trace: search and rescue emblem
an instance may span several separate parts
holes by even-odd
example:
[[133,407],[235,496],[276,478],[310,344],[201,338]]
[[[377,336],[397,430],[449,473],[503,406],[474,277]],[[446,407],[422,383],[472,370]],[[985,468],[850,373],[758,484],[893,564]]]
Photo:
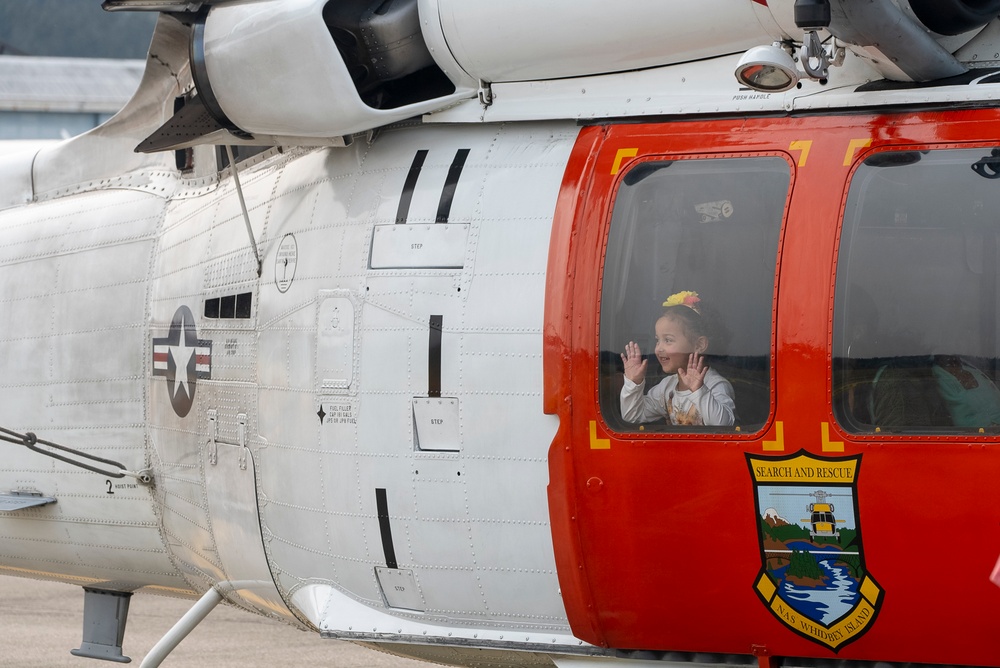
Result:
[[884,593],[867,571],[864,559],[856,490],[861,457],[819,458],[801,451],[788,457],[770,458],[746,455],[754,485],[762,568],[755,582],[755,591],[771,612],[783,623],[798,634],[837,652],[843,646],[858,639],[872,627],[881,606]]
[[176,311],[173,317],[167,338],[153,338],[153,376],[166,376],[168,392],[173,409],[178,416],[182,418],[188,414],[193,404],[197,381],[211,378],[211,369],[212,341],[198,339],[193,315],[187,306],[181,306]]

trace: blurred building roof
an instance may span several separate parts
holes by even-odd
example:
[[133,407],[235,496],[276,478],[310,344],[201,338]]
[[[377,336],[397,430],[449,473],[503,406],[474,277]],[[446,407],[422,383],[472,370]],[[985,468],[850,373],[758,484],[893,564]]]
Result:
[[44,57],[5,55],[0,57],[0,111],[66,112],[112,114],[118,111],[130,98],[138,86],[145,67],[145,60]]

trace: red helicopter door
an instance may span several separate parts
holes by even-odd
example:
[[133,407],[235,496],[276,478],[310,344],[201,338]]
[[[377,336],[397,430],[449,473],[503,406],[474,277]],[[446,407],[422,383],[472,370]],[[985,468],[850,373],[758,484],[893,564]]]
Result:
[[[579,577],[578,586],[562,587],[569,611],[584,610],[573,630],[586,640],[616,647],[699,647],[699,638],[667,630],[686,627],[684,598],[704,595],[705,585],[683,575],[696,563],[719,575],[708,582],[709,589],[747,586],[726,582],[733,569],[728,551],[689,549],[706,535],[705,528],[723,529],[736,523],[735,509],[750,504],[744,455],[747,444],[765,434],[773,413],[776,279],[781,236],[795,169],[790,155],[772,145],[732,146],[731,131],[737,121],[585,129],[571,158],[553,233],[547,309],[547,409],[566,415],[550,456],[550,503],[564,522],[553,521],[561,577]],[[677,368],[697,346],[709,368],[696,391],[678,381]],[[640,351],[642,375],[624,400],[624,354],[629,346]],[[672,322],[680,340],[665,341],[659,329]],[[750,591],[746,604],[757,604]]]

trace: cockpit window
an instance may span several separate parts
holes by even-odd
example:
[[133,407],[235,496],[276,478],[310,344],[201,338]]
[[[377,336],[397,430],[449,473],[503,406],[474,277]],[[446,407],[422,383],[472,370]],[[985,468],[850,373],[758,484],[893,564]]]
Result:
[[753,432],[763,426],[769,414],[773,298],[778,244],[791,176],[789,163],[777,156],[641,162],[623,176],[615,199],[603,273],[600,332],[600,405],[604,419],[612,429],[625,432]]
[[1000,324],[1000,243],[1000,149],[978,149],[882,152],[869,156],[853,175],[846,205],[838,260],[833,342],[833,397],[836,419],[846,430],[858,433],[997,433],[1000,429],[1000,390],[998,386],[998,328]]

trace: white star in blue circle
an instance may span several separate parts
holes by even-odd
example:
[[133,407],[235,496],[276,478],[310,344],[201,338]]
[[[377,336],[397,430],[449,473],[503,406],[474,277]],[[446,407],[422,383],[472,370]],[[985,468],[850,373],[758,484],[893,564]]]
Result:
[[193,405],[197,380],[211,379],[211,357],[212,341],[198,339],[194,317],[188,306],[181,306],[175,311],[167,338],[153,338],[153,375],[166,377],[168,393],[173,409],[181,419],[189,413]]

